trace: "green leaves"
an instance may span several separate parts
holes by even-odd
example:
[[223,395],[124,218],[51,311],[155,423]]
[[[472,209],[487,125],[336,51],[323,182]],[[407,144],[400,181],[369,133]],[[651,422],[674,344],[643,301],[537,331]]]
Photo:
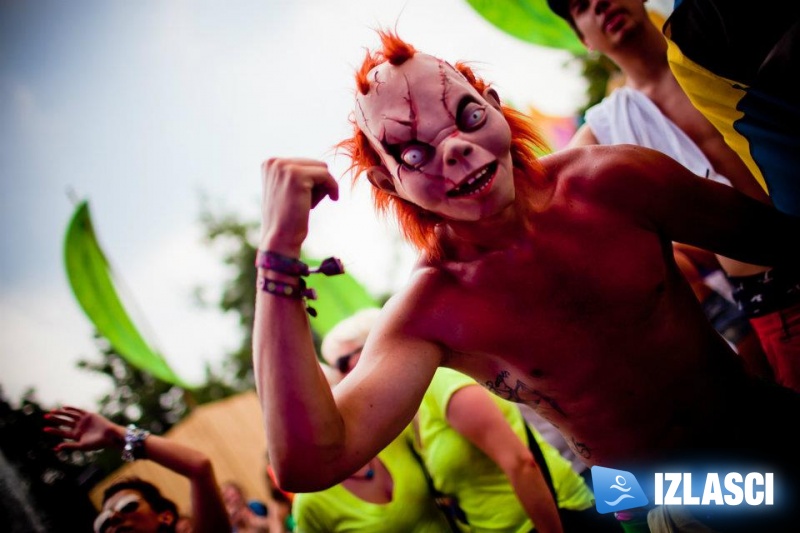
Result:
[[[359,310],[368,307],[379,307],[379,305],[363,286],[352,276],[346,272],[345,273],[329,277],[318,274],[311,275],[307,280],[308,286],[314,288],[319,298],[308,303],[318,311],[318,315],[310,319],[311,326],[320,337],[324,337],[335,324]],[[322,261],[303,256],[302,260],[313,267],[318,266]]]
[[[197,388],[186,383],[171,369],[163,356],[151,346],[134,324],[117,290],[112,269],[97,240],[90,215],[88,203],[84,201],[77,206],[68,227],[64,244],[64,258],[67,276],[73,293],[81,308],[97,330],[98,334],[109,342],[114,351],[134,367],[147,372],[159,379],[186,389]],[[309,319],[315,334],[321,339],[339,321],[366,307],[379,307],[379,304],[353,276],[346,272],[339,275],[328,277],[316,273],[306,280],[317,293],[318,299],[308,303],[318,311],[318,316]],[[244,299],[245,310],[241,310],[248,332],[252,326],[254,278],[255,273],[251,258],[254,254],[246,242],[245,233],[241,233],[239,239],[247,256],[244,269],[232,284],[243,289],[234,292],[248,295]],[[249,345],[251,341],[248,335],[245,343],[246,353],[244,364],[248,369],[250,365]],[[303,256],[303,260],[312,267],[318,266],[322,261]]]
[[550,10],[546,0],[466,0],[469,5],[479,13],[482,17],[501,30],[519,39],[537,45],[566,50],[578,55],[586,54],[586,49],[566,22]]

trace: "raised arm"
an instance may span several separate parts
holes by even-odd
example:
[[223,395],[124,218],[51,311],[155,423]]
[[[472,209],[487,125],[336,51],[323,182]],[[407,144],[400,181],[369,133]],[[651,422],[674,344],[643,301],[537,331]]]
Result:
[[[230,525],[211,462],[207,456],[199,451],[174,441],[155,435],[150,435],[143,442],[145,457],[187,478],[190,483],[193,521],[197,532],[214,532],[230,530]],[[125,428],[110,421],[101,415],[73,407],[66,406],[49,412],[45,417],[47,425],[43,431],[66,440],[55,447],[56,451],[76,450],[89,451],[110,448],[122,450],[125,445]]]
[[[336,389],[335,399],[318,363],[308,318],[302,301],[258,290],[253,336],[253,361],[257,386],[265,421],[270,459],[280,486],[286,490],[300,492],[320,490],[334,485],[362,466],[392,440],[410,421],[441,357],[435,343],[412,340],[402,333],[389,333],[389,328],[376,328],[377,341],[367,343],[357,367]],[[337,186],[324,163],[308,160],[269,160],[263,167],[262,228],[260,247],[288,258],[299,258],[301,245],[307,234],[309,210],[326,195],[337,198]],[[259,276],[297,286],[299,279],[268,269],[259,269]],[[313,288],[313,277],[308,282]]]
[[563,532],[557,507],[540,469],[528,447],[514,432],[508,421],[488,393],[478,385],[470,385],[461,388],[454,393],[449,400],[446,412],[447,421],[454,429],[487,455],[501,468],[508,478],[523,508],[539,533]]

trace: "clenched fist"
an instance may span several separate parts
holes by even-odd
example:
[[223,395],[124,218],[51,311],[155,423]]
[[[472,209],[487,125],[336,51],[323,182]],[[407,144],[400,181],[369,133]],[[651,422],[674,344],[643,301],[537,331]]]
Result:
[[310,210],[314,207],[327,195],[333,200],[338,200],[338,184],[329,172],[326,163],[316,160],[297,158],[270,158],[262,164],[262,220],[260,249],[268,250],[292,257],[299,257],[301,246],[308,233],[308,222]]

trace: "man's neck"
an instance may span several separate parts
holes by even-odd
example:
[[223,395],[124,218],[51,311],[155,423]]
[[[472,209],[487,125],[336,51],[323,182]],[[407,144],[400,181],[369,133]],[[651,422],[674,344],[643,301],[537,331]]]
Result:
[[441,240],[445,258],[458,261],[470,261],[476,259],[485,254],[504,250],[513,247],[527,234],[531,226],[529,217],[523,214],[516,202],[499,213],[478,221],[447,221],[440,226],[438,235]]
[[652,87],[659,85],[665,76],[672,76],[667,59],[667,44],[665,38],[654,25],[648,23],[634,39],[629,39],[616,50],[611,51],[608,55],[619,67],[626,79],[626,85],[648,94]]

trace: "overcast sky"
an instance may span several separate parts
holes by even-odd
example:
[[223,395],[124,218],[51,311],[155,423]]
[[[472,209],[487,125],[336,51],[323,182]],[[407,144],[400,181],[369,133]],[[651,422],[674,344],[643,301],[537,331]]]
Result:
[[[111,385],[107,378],[75,368],[78,358],[98,359],[91,339],[93,328],[72,296],[63,267],[63,239],[74,205],[68,193],[89,201],[99,241],[136,306],[134,318],[180,376],[193,383],[201,379],[205,363],[215,364],[240,340],[234,317],[193,306],[192,290],[205,285],[213,296],[224,273],[218,253],[201,242],[200,193],[208,195],[215,204],[255,221],[259,212],[259,165],[270,156],[300,156],[327,160],[336,175],[343,174],[346,162],[332,158],[331,147],[348,133],[347,119],[352,100],[352,73],[367,48],[378,44],[372,27],[396,25],[400,35],[420,49],[451,61],[466,59],[516,107],[534,106],[551,115],[570,115],[584,102],[584,83],[566,52],[534,46],[510,37],[485,21],[463,0],[368,0],[136,1],[42,1],[0,0],[0,335],[0,387],[15,402],[26,388],[34,387],[42,404],[69,403],[90,408]],[[350,271],[375,293],[393,290],[404,281],[411,259],[407,249],[397,248],[394,228],[374,217],[366,190],[358,187],[351,196],[346,185],[342,201],[324,203],[313,215],[308,250],[318,256],[338,255]]]

